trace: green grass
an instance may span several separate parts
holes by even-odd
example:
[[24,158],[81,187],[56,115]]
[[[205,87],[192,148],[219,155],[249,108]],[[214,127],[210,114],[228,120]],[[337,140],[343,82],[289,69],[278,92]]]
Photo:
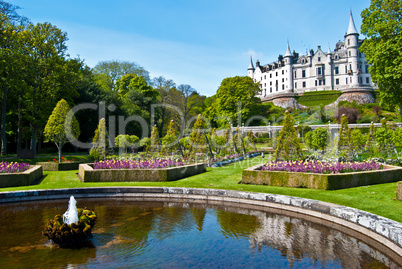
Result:
[[332,191],[328,191],[298,188],[276,187],[268,186],[237,184],[241,179],[241,171],[246,168],[266,161],[258,157],[253,159],[247,160],[227,166],[219,168],[208,168],[206,173],[201,174],[184,179],[172,182],[140,182],[108,183],[82,183],[76,175],[78,171],[74,171],[44,172],[44,179],[37,185],[21,187],[5,188],[0,189],[0,192],[9,191],[41,189],[75,188],[86,187],[130,186],[145,186],[203,188],[223,189],[265,193],[278,194],[313,199],[338,204],[355,208],[366,211],[389,218],[402,223],[402,202],[395,199],[396,195],[396,187],[397,183],[391,183],[375,185]]
[[302,96],[298,97],[297,98],[298,103],[305,106],[312,107],[321,105],[324,106],[332,103],[336,101],[337,99],[342,93],[341,91],[316,91],[314,92],[305,92]]

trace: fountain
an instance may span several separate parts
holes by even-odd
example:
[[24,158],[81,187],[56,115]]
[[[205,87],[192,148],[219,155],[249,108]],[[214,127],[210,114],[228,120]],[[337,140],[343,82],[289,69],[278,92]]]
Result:
[[74,248],[83,246],[87,243],[88,239],[92,237],[92,229],[95,224],[96,216],[94,212],[89,210],[83,209],[77,209],[76,204],[77,202],[72,195],[69,202],[68,209],[62,216],[57,214],[53,220],[49,220],[46,229],[41,233],[50,239],[54,243],[63,248]]
[[71,223],[76,223],[78,220],[78,214],[76,205],[76,201],[73,195],[72,197],[71,195],[68,207],[68,209],[63,215],[63,222],[69,225],[73,224]]

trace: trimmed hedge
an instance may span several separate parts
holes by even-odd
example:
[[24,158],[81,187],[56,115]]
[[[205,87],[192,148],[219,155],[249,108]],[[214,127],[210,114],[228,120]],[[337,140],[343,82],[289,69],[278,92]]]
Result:
[[30,185],[38,179],[42,177],[43,177],[43,173],[42,166],[38,165],[33,165],[35,166],[29,166],[31,167],[27,170],[23,172],[19,173],[1,173],[0,176],[0,188],[12,187],[25,186]]
[[42,166],[43,171],[61,171],[74,170],[78,170],[79,168],[79,164],[82,162],[67,162],[63,163],[53,162],[38,162],[37,164]]
[[287,187],[305,188],[327,190],[334,190],[369,185],[396,182],[402,178],[402,167],[388,166],[386,170],[381,170],[336,174],[323,174],[294,172],[272,171],[261,171],[262,163],[242,171],[242,179],[240,183],[248,184],[263,185]]
[[397,184],[396,199],[402,201],[402,181],[399,181]]
[[97,169],[95,170],[90,166],[94,164],[79,164],[79,175],[83,182],[154,182],[173,181],[195,175],[201,173],[206,172],[206,164],[202,163],[190,165],[166,168],[164,169]]

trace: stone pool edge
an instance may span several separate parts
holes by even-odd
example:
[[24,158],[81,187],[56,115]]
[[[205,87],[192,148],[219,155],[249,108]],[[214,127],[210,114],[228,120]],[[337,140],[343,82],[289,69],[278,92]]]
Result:
[[156,201],[161,200],[166,201],[166,199],[172,202],[184,202],[200,200],[206,202],[226,202],[243,204],[273,208],[305,215],[321,219],[341,225],[365,235],[384,245],[396,253],[402,253],[402,223],[395,221],[364,211],[344,206],[310,199],[273,194],[247,192],[228,190],[187,188],[177,187],[89,187],[83,188],[40,190],[5,192],[0,192],[0,203],[6,203],[69,198],[72,194],[77,198],[99,198],[103,197],[114,198],[138,198],[144,200]]

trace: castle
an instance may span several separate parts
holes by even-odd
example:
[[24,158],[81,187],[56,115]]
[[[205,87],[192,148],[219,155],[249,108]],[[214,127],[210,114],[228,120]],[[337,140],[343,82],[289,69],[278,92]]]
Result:
[[[323,52],[320,45],[315,53],[312,49],[307,55],[300,55],[294,51],[291,54],[288,42],[285,56],[279,55],[278,60],[270,64],[263,65],[257,60],[255,68],[251,57],[247,75],[260,84],[261,92],[259,96],[263,102],[270,101],[279,101],[275,99],[289,98],[310,91],[322,91],[335,90],[342,91],[343,95],[347,93],[355,99],[358,92],[358,102],[365,103],[373,101],[370,93],[376,86],[372,81],[368,69],[369,65],[365,58],[364,54],[359,52],[359,48],[363,41],[359,39],[359,34],[355,26],[352,13],[351,11],[348,30],[344,37],[344,41],[337,42],[335,48],[332,52],[328,49],[327,53]],[[292,106],[287,102],[283,103],[279,102],[280,106]]]

